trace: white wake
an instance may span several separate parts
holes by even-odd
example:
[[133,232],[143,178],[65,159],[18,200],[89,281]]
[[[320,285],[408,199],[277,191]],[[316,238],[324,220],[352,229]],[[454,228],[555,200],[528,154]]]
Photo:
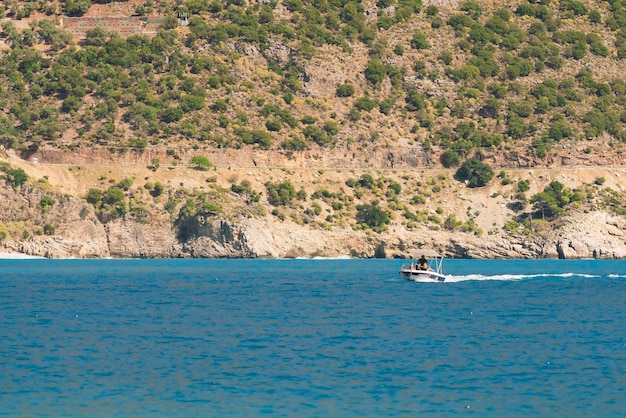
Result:
[[[510,274],[488,275],[475,274],[463,275],[446,275],[446,282],[477,281],[485,281],[489,280],[494,281],[515,281],[549,277],[558,278],[582,278],[589,279],[602,277],[603,276],[581,273],[575,273],[552,273],[530,274]],[[609,277],[620,277],[616,275],[609,275]]]

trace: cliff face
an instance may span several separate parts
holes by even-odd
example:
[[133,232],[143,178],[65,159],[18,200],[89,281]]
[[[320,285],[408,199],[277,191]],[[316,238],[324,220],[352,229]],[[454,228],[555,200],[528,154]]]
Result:
[[[6,238],[0,242],[1,250],[51,258],[90,258],[97,257],[144,258],[179,257],[234,258],[344,257],[373,257],[377,248],[383,248],[387,257],[404,258],[410,249],[426,247],[445,253],[447,257],[478,258],[626,258],[626,220],[603,211],[587,212],[576,212],[563,219],[559,228],[529,237],[495,233],[479,236],[472,234],[422,228],[410,231],[395,225],[382,234],[347,229],[321,230],[278,220],[272,217],[258,218],[243,217],[233,220],[216,218],[208,221],[196,221],[189,238],[181,241],[173,224],[162,219],[157,222],[138,222],[128,217],[101,224],[91,206],[78,199],[31,187],[14,189],[4,186],[0,190],[0,218],[5,226],[15,229],[26,220],[44,228],[47,223],[57,225],[53,235],[36,234],[20,239]],[[51,196],[55,203],[50,209],[42,212],[40,203],[45,196]]]
[[[6,229],[12,230],[14,236],[22,232],[22,240],[10,239],[3,239],[0,243],[5,249],[26,254],[55,258],[76,257],[80,258],[97,257],[106,257],[110,255],[105,228],[97,219],[91,206],[78,199],[42,189],[30,187],[20,187],[17,191],[3,184],[0,188],[0,220]],[[40,235],[27,235],[21,231],[25,224],[30,224]],[[49,209],[42,209],[41,201],[47,196],[54,202]],[[47,230],[46,225],[54,225],[54,231]]]
[[626,223],[623,218],[617,217],[603,211],[586,213],[578,213],[568,218],[566,225],[551,234],[549,238],[552,245],[547,253],[548,257],[569,258],[623,258],[626,251]]

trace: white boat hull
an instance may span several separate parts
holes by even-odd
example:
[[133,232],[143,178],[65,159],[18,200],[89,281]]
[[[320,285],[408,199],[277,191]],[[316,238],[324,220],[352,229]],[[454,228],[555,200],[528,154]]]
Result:
[[400,272],[403,277],[409,280],[419,282],[442,282],[446,280],[446,276],[442,274],[432,270],[428,271],[424,270],[406,269],[402,269]]

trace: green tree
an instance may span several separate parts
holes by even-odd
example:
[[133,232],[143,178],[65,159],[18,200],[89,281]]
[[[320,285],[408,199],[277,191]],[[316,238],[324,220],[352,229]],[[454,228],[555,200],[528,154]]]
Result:
[[7,176],[8,183],[15,188],[24,184],[28,180],[28,176],[26,172],[20,168],[15,169],[10,169],[6,172]]
[[385,225],[389,224],[391,221],[390,215],[379,207],[377,202],[373,202],[372,204],[362,204],[356,206],[357,211],[356,218],[359,223],[364,224],[376,231],[379,232],[383,230]]
[[563,213],[565,206],[571,202],[573,195],[569,189],[565,188],[563,184],[557,181],[552,181],[549,185],[544,188],[543,192],[533,195],[530,200],[535,210],[536,211],[541,213],[542,219],[551,219],[562,213]]
[[211,168],[213,164],[209,161],[207,157],[201,155],[197,155],[193,157],[192,158],[190,162],[196,168],[200,170],[207,170]]
[[489,166],[474,158],[470,158],[464,162],[462,166],[457,170],[454,177],[459,181],[467,181],[467,186],[470,188],[483,187],[491,180],[494,174],[493,170]]
[[90,46],[103,46],[108,39],[112,35],[104,29],[100,27],[94,27],[96,28],[89,29],[86,33],[84,41],[85,45]]
[[65,10],[68,16],[81,16],[85,14],[89,10],[91,6],[91,0],[65,0]]

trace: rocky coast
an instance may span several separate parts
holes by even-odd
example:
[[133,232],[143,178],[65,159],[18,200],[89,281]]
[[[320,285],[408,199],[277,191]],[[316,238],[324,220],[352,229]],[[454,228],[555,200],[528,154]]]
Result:
[[[51,258],[183,258],[187,257],[230,258],[355,257],[403,258],[414,248],[434,248],[453,258],[626,258],[626,219],[605,206],[571,206],[556,222],[548,223],[537,220],[530,227],[514,229],[504,227],[517,215],[510,207],[511,190],[495,177],[487,187],[470,189],[446,176],[447,186],[440,192],[427,198],[424,211],[435,215],[443,210],[450,217],[462,220],[470,215],[476,227],[473,231],[454,230],[432,223],[409,225],[402,216],[394,215],[386,228],[380,232],[359,228],[354,223],[346,222],[342,225],[306,224],[294,221],[295,217],[278,217],[262,194],[255,216],[240,209],[247,205],[226,189],[237,179],[249,179],[259,191],[269,179],[290,178],[297,188],[305,188],[310,195],[320,183],[338,189],[345,188],[346,179],[361,172],[341,170],[323,172],[319,170],[293,171],[276,169],[223,167],[204,172],[182,167],[167,169],[159,174],[139,166],[78,166],[36,164],[7,156],[5,160],[24,169],[30,177],[29,183],[15,188],[2,181],[0,187],[0,221],[9,232],[0,242],[0,251],[11,256],[35,256]],[[222,185],[230,196],[229,209],[192,224],[192,233],[181,237],[173,216],[156,208],[140,220],[130,214],[111,219],[103,219],[85,199],[86,190],[103,183],[104,176],[120,179],[130,175],[136,179],[161,180],[170,187],[182,185],[201,190],[210,178],[211,184]],[[513,182],[521,178],[531,179],[531,193],[541,191],[550,181],[557,179],[573,189],[592,184],[594,179],[604,178],[601,189],[621,190],[625,171],[622,167],[560,167],[552,168],[506,170]],[[432,173],[422,169],[371,170],[374,175],[409,183],[436,176],[442,178],[441,172]],[[45,212],[38,206],[44,196],[51,196],[55,204]],[[23,230],[38,231],[45,224],[54,225],[54,234],[19,232]],[[136,180],[135,200],[142,194],[140,182]]]

